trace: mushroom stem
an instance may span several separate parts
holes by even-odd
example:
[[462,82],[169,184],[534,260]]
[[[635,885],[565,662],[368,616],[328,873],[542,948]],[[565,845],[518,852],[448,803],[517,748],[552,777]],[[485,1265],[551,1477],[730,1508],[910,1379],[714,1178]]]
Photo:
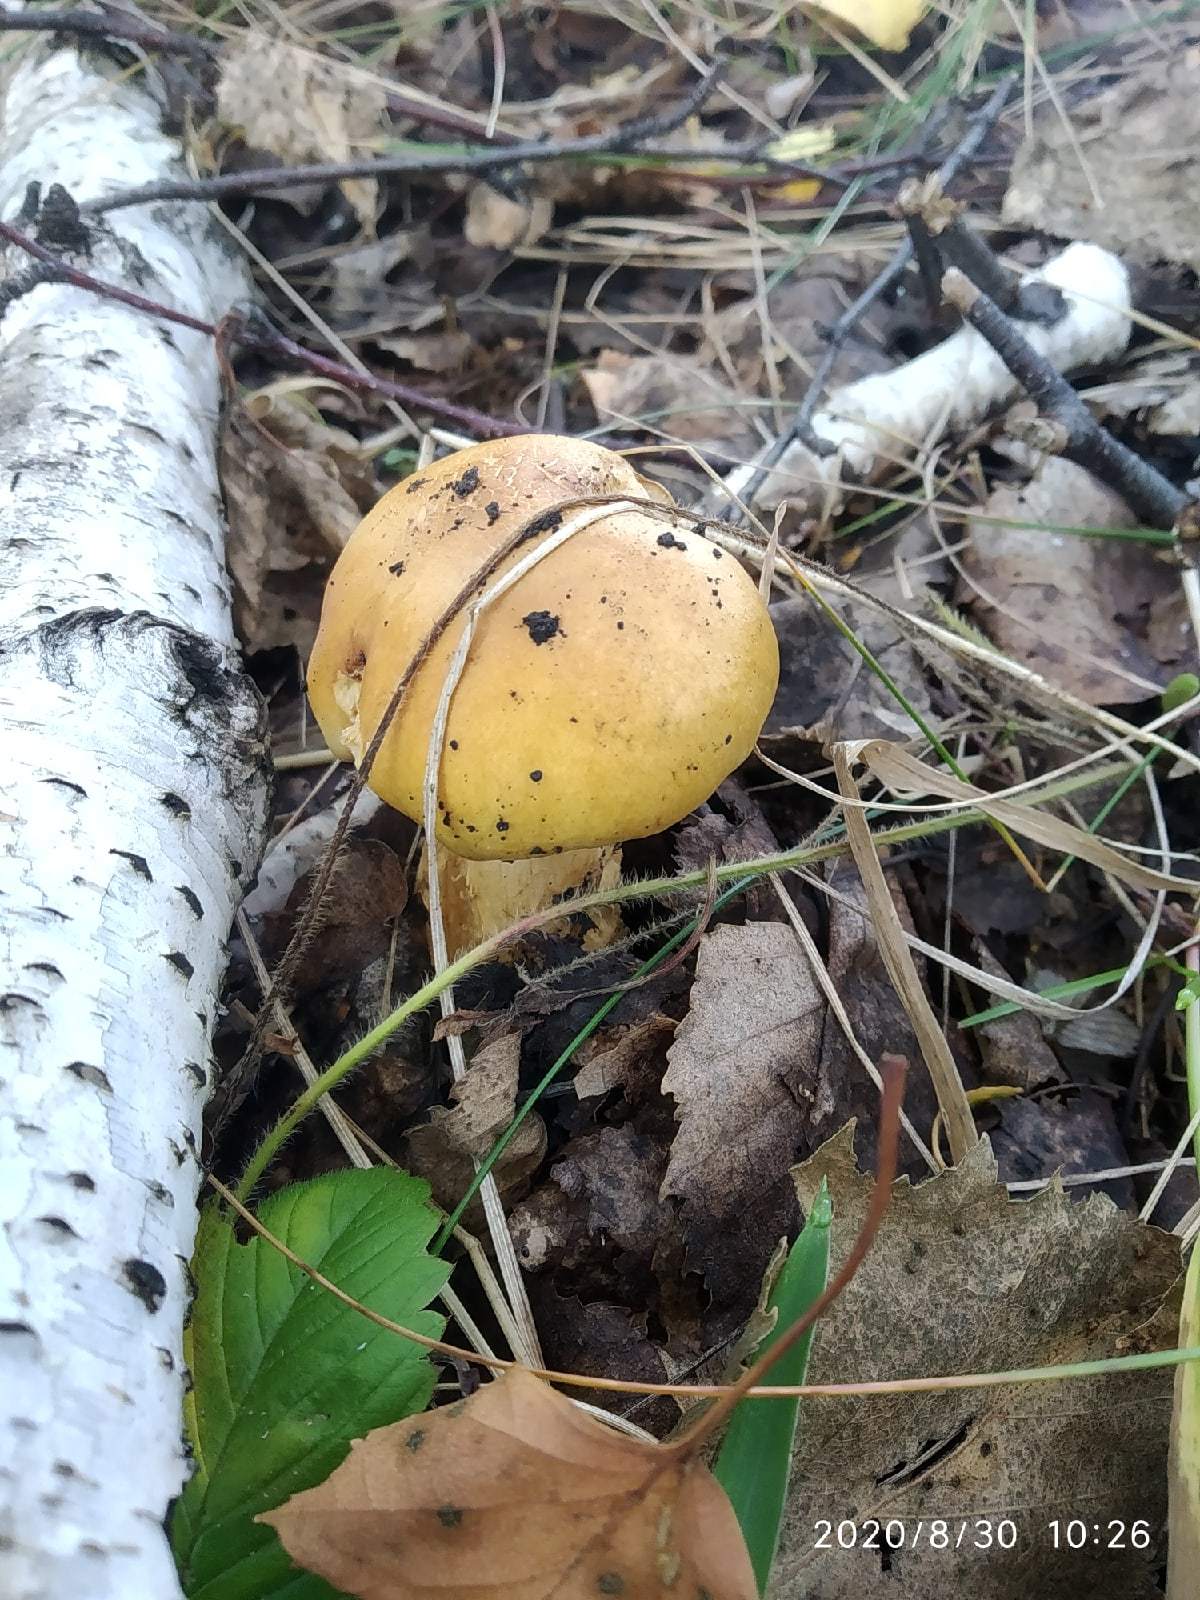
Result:
[[[622,854],[618,846],[605,846],[513,861],[482,861],[463,858],[441,847],[437,852],[442,915],[448,954],[452,960],[525,916],[568,896],[610,887],[619,881]],[[591,926],[582,938],[585,951],[597,950],[615,941],[624,927],[616,907],[599,907],[586,914]],[[428,901],[428,852],[424,853],[421,866],[422,894]],[[545,931],[553,932],[565,925],[570,906],[566,906],[562,924],[549,924]]]

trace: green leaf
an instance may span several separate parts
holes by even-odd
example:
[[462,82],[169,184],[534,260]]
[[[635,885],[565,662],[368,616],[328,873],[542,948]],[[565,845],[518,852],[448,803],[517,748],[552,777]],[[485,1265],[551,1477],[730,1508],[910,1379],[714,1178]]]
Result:
[[[336,1593],[319,1578],[294,1568],[272,1530],[252,1520],[298,1491],[321,1482],[345,1458],[352,1439],[424,1409],[433,1389],[434,1369],[422,1348],[377,1326],[321,1288],[258,1235],[240,1244],[225,1213],[214,1204],[202,1212],[193,1267],[198,1286],[186,1343],[194,1386],[186,1409],[196,1469],[173,1510],[172,1540],[185,1591],[194,1600],[327,1600]],[[342,1290],[370,1308],[427,1336],[440,1336],[444,1319],[424,1309],[446,1281],[450,1269],[425,1250],[438,1222],[426,1183],[401,1172],[381,1169],[334,1173],[284,1190],[264,1201],[259,1213],[263,1225]]]
[[[743,1400],[733,1413],[713,1470],[733,1505],[750,1555],[760,1594],[765,1594],[778,1541],[789,1480],[799,1404],[798,1398]],[[800,1235],[794,1243],[767,1303],[776,1313],[775,1325],[758,1352],[764,1354],[822,1293],[827,1283],[832,1209],[824,1179]],[[771,1371],[770,1382],[782,1385],[803,1384],[814,1330],[810,1329]]]

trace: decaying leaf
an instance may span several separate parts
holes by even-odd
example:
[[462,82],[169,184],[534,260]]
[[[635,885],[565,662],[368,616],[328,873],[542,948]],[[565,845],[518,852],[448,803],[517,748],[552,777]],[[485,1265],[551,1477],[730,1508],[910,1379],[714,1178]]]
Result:
[[903,50],[907,46],[911,32],[929,8],[929,0],[821,0],[808,8],[846,23],[880,49],[891,51]]
[[[827,935],[827,970],[859,1043],[874,1062],[886,1052],[902,1055],[915,1067],[919,1060],[919,1045],[900,998],[886,974],[880,950],[880,932],[869,913],[866,889],[852,861],[831,861],[825,875],[833,895],[826,903]],[[867,1166],[874,1161],[878,1092],[839,1026],[827,1025],[823,1031],[820,1062],[815,1078],[809,1149],[814,1149],[855,1115],[862,1120],[859,1149]],[[918,1069],[909,1073],[904,1106],[913,1126],[924,1132],[930,1128],[938,1106],[929,1074]],[[885,869],[885,876],[897,917],[907,932],[915,931],[898,872]],[[903,1136],[900,1151],[901,1169],[922,1175],[927,1169],[925,1161]]]
[[1121,704],[1143,700],[1172,678],[1193,646],[1177,572],[1138,543],[1084,537],[1056,530],[1062,527],[1129,528],[1137,521],[1125,503],[1083,469],[1059,457],[1049,457],[1025,486],[1000,485],[990,496],[982,518],[967,523],[968,547],[962,558],[963,581],[959,594],[988,635],[1006,654],[1092,704]]
[[337,252],[330,263],[332,276],[328,312],[329,317],[338,327],[395,312],[395,291],[388,281],[388,275],[416,252],[419,243],[427,253],[430,248],[426,229],[413,228],[393,232],[379,238],[364,238]]
[[755,1292],[775,1240],[793,1229],[795,1218],[787,1171],[801,1147],[810,1117],[826,1005],[790,928],[781,923],[756,923],[740,927],[721,925],[704,936],[699,948],[689,1015],[680,1023],[670,1050],[662,1089],[676,1099],[678,1124],[661,1193],[681,1200],[690,1267],[703,1273],[710,1295],[724,1305],[742,1298],[750,1282]]
[[1194,172],[1184,153],[1200,147],[1200,99],[1194,91],[1200,67],[1200,48],[1193,44],[1178,54],[1148,58],[1141,70],[1122,75],[1111,87],[1071,107],[1069,119],[1048,104],[1041,108],[1034,135],[1018,151],[1003,208],[1003,221],[1103,245],[1135,260],[1169,260],[1200,270],[1200,219],[1195,202]]
[[[765,748],[772,754],[781,741],[801,740],[821,745],[840,739],[879,736],[909,736],[914,726],[911,718],[832,623],[805,597],[777,602],[770,608],[780,644],[780,685],[764,730]],[[845,618],[917,709],[928,716],[930,710],[929,688],[916,651],[890,620],[863,607]]]
[[[1014,1086],[1026,1093],[1061,1079],[1063,1072],[1036,1017],[1024,1010],[1017,1011],[980,1026],[975,1034],[980,1052],[983,1078],[987,1083]],[[976,960],[983,970],[992,975],[1007,977],[1007,973],[991,954],[982,940],[976,940],[974,946]]]
[[[960,1600],[964,1594],[983,1600],[1150,1600],[1164,1509],[1165,1459],[1173,1376],[1167,1370],[1017,1387],[805,1402],[774,1594],[815,1600]],[[1073,1203],[1058,1187],[1018,1203],[997,1184],[994,1159],[984,1141],[959,1166],[914,1187],[902,1178],[866,1262],[822,1323],[808,1373],[813,1382],[1000,1370],[1174,1346],[1178,1311],[1179,1240],[1127,1218],[1104,1195]],[[846,1128],[794,1173],[802,1204],[810,1207],[824,1175],[834,1201],[834,1267],[862,1222],[872,1180],[856,1169],[852,1128]],[[1104,1530],[1109,1518],[1148,1521],[1150,1549],[1113,1548],[1054,1549],[1049,1521],[1076,1517]],[[905,1527],[903,1546],[867,1548],[872,1519]],[[853,1549],[821,1536],[824,1520],[855,1524]],[[930,1519],[946,1519],[951,1530],[950,1548],[930,1547]],[[1005,1518],[1013,1525],[1014,1549],[985,1534]]]
[[629,1125],[594,1128],[569,1141],[549,1178],[511,1217],[511,1228],[519,1259],[528,1270],[542,1270],[549,1266],[572,1271],[598,1256],[610,1263],[617,1252],[627,1277],[641,1257],[648,1257],[665,1223],[659,1192],[663,1167],[662,1150],[656,1141]]
[[[494,1141],[511,1120],[516,1108],[521,1042],[519,1034],[505,1034],[481,1047],[471,1059],[466,1077],[450,1091],[457,1104],[452,1109],[434,1108],[427,1121],[409,1130],[406,1136],[406,1166],[430,1182],[436,1201],[451,1210],[472,1180],[475,1161],[484,1159]],[[542,1118],[535,1113],[526,1118],[492,1171],[503,1196],[524,1185],[540,1164],[546,1149],[546,1131]],[[475,1226],[478,1201],[466,1217],[467,1226]]]
[[313,644],[319,615],[320,586],[313,573],[335,558],[378,493],[372,469],[357,453],[357,441],[343,430],[330,427],[300,396],[276,388],[229,409],[221,442],[221,474],[230,526],[227,557],[234,582],[234,620],[243,645],[250,651],[292,643],[305,658]]
[[515,199],[503,194],[485,182],[476,182],[468,191],[464,231],[467,242],[473,246],[509,251],[520,245],[533,244],[547,232],[553,220],[553,202],[542,195],[533,195],[526,199]]
[[630,1600],[757,1600],[753,1575],[732,1508],[706,1467],[697,1462],[682,1464],[663,1447],[616,1433],[521,1368],[485,1384],[468,1400],[374,1432],[353,1446],[349,1459],[325,1482],[266,1515],[294,1559],[350,1595],[376,1600],[594,1600],[608,1595]]
[[[286,163],[343,162],[372,153],[383,132],[387,98],[382,84],[373,74],[283,40],[270,38],[248,29],[230,38],[221,54],[221,74],[217,90],[218,115],[225,124],[240,130],[247,144],[276,156]],[[343,181],[343,191],[368,231],[373,230],[377,206],[377,183],[372,179],[356,179]],[[287,189],[282,198],[302,209],[311,209],[319,201],[320,185],[309,191]]]
[[734,455],[752,450],[757,439],[740,395],[718,379],[711,370],[694,357],[675,355],[630,355],[615,349],[602,349],[595,364],[582,369],[579,374],[600,420],[621,425],[642,417],[670,437],[681,439],[701,448],[720,448]]
[[[297,982],[310,989],[362,971],[364,967],[387,951],[396,919],[402,914],[409,894],[404,861],[383,841],[352,835],[339,856],[321,907],[320,937],[307,949],[297,973]],[[273,957],[282,951],[311,890],[311,874],[295,885],[282,912],[273,913],[266,920],[264,931],[267,950]]]
[[[580,1099],[607,1094],[633,1080],[641,1087],[647,1074],[654,1071],[659,1052],[669,1043],[676,1029],[676,1020],[655,1011],[649,1017],[609,1034],[596,1049],[588,1050],[586,1046],[577,1053],[582,1063],[574,1078],[575,1093]],[[638,1097],[636,1090],[626,1098]]]

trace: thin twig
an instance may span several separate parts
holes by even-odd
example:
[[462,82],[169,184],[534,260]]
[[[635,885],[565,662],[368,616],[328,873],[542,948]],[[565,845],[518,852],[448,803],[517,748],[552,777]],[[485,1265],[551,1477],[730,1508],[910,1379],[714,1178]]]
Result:
[[[231,313],[219,325],[204,321],[98,278],[74,266],[9,223],[0,221],[0,238],[35,258],[46,269],[43,275],[32,275],[24,284],[25,293],[38,283],[53,282],[73,286],[171,323],[217,338],[224,345],[234,342],[247,350],[300,364],[308,370],[357,391],[369,393],[441,416],[486,439],[527,431],[517,423],[509,423],[419,389],[358,370],[315,352],[282,334],[257,307]],[[14,295],[0,299],[0,316]]]
[[360,370],[315,352],[284,334],[256,307],[245,312],[234,313],[225,322],[239,346],[263,355],[297,363],[310,372],[326,377],[350,389],[394,400],[407,407],[426,410],[458,424],[479,438],[497,438],[527,432],[527,428],[516,422],[508,422],[409,385],[383,378],[377,374]]
[[167,30],[146,18],[110,10],[105,11],[12,9],[0,6],[0,31],[47,32],[136,44],[142,47],[176,55],[189,55],[205,61],[212,60],[214,48],[193,35]]
[[224,174],[209,178],[164,180],[123,190],[85,202],[80,210],[93,214],[164,200],[207,201],[354,178],[392,176],[420,177],[450,172],[481,173],[529,162],[539,163],[590,154],[617,154],[674,131],[699,110],[715,90],[725,64],[719,59],[672,111],[635,119],[602,133],[566,140],[533,140],[506,145],[469,147],[456,151],[411,151],[389,157],[289,167],[281,166]]

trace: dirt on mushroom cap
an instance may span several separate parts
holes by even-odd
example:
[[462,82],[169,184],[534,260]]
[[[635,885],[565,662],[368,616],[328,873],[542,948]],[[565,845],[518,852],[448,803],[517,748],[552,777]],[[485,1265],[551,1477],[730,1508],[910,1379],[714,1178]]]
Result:
[[[650,835],[673,822],[705,798],[749,753],[775,692],[779,660],[771,623],[753,582],[736,561],[687,525],[642,511],[604,517],[548,556],[483,614],[451,707],[441,767],[439,839],[463,857],[511,859]],[[421,471],[385,495],[352,536],[330,579],[309,671],[309,698],[329,744],[339,755],[360,757],[400,677],[431,625],[471,575],[518,530],[546,511],[542,538],[562,519],[552,513],[565,502],[602,495],[665,498],[616,453],[585,441],[535,435],[473,446]],[[421,666],[375,762],[369,785],[393,806],[418,819],[429,732],[450,656],[465,624],[456,618]],[[532,539],[502,562],[488,582],[536,548]]]

